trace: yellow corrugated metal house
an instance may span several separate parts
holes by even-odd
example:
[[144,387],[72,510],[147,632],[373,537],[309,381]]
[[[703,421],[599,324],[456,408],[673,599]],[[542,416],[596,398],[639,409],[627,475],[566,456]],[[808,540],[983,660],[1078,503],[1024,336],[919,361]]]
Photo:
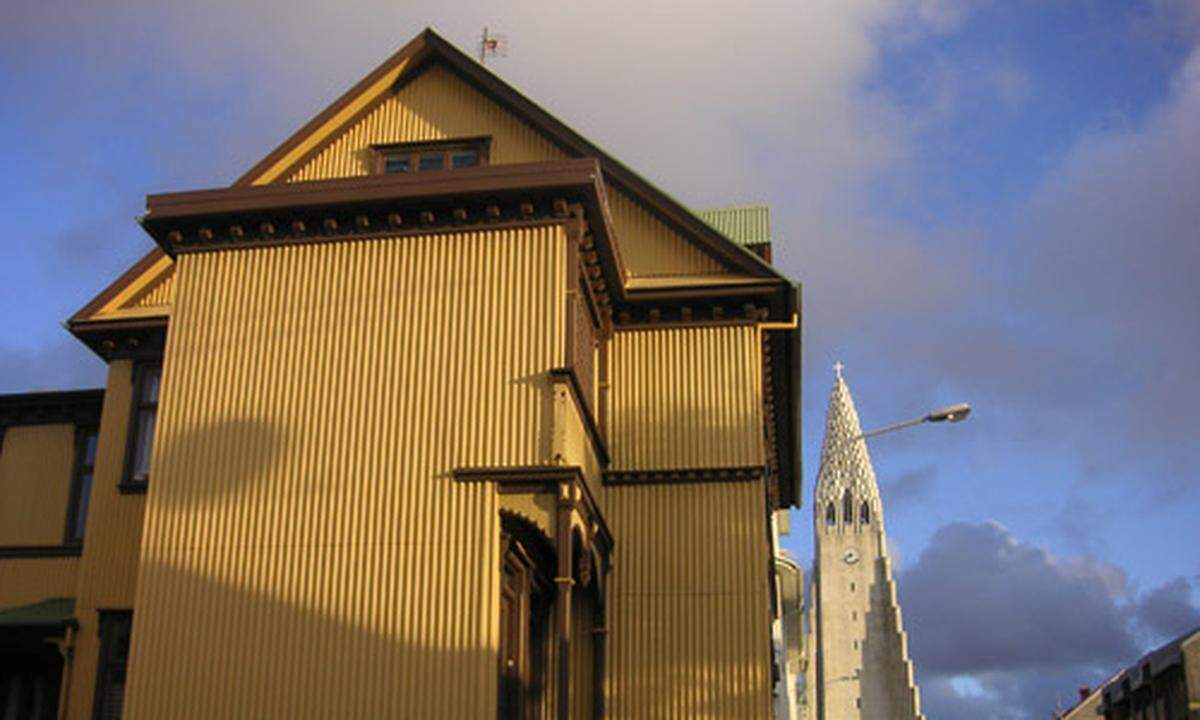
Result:
[[0,718],[769,718],[772,700],[772,512],[798,503],[798,289],[770,265],[765,219],[757,209],[697,215],[638,176],[427,29],[228,188],[149,195],[142,227],[157,247],[69,320],[69,331],[109,363],[104,390],[0,396]]

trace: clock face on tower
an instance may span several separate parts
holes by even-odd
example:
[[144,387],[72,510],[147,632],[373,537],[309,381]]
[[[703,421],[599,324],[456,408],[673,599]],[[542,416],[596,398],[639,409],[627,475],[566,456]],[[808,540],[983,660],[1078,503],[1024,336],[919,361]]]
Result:
[[851,548],[846,550],[843,554],[842,558],[845,563],[850,564],[856,563],[861,558],[857,550]]

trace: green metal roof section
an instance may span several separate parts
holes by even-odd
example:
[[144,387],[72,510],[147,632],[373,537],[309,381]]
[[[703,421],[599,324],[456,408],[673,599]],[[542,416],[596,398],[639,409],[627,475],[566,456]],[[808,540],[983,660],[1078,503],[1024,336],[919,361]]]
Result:
[[695,214],[713,228],[731,240],[743,246],[767,243],[771,242],[769,207],[765,205],[748,205],[696,210]]
[[52,598],[37,603],[10,608],[0,609],[0,628],[55,627],[64,627],[75,623],[74,616],[75,602],[74,598]]

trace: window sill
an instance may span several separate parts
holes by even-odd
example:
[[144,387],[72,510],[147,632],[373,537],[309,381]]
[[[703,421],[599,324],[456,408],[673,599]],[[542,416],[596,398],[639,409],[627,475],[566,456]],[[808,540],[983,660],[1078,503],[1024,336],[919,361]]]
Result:
[[82,545],[63,545],[61,546],[8,546],[0,547],[0,558],[23,558],[50,557],[79,557],[82,553]]
[[123,495],[142,495],[146,494],[147,488],[147,483],[120,483],[117,487],[119,493]]

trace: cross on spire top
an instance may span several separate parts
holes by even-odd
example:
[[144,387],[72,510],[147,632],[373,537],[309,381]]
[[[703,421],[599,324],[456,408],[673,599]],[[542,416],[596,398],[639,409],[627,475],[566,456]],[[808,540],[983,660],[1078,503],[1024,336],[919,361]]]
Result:
[[844,365],[839,361],[836,361],[833,367],[835,371],[837,379],[840,380],[842,379],[842,370],[844,369]]

